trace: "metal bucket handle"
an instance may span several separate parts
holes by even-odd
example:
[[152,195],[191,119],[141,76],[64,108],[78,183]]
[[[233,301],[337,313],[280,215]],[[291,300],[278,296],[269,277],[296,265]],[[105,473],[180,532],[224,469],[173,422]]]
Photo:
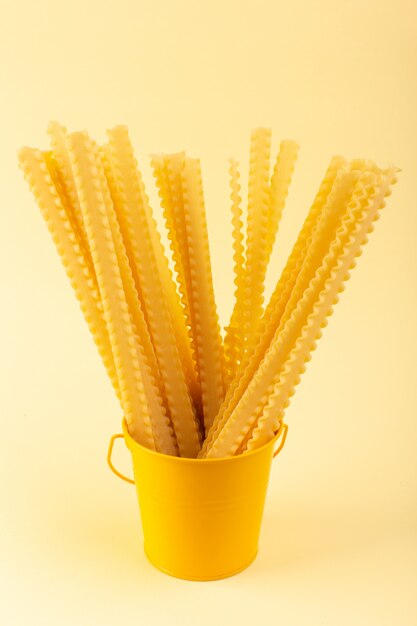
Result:
[[[107,462],[112,472],[118,477],[126,482],[131,484],[135,484],[134,480],[126,476],[117,470],[113,464],[112,459],[112,454],[115,440],[117,439],[124,438],[123,433],[119,433],[112,435],[110,440],[109,445],[107,456]],[[288,425],[282,422],[276,434],[277,441],[280,437],[281,439],[280,443],[278,447],[274,452],[273,457],[274,458],[280,453],[284,446],[287,437],[288,429]]]

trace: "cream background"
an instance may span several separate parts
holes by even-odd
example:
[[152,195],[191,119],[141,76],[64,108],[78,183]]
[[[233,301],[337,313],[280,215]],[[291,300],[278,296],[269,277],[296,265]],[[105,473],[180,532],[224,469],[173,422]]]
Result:
[[[414,2],[340,1],[189,1],[52,1],[4,0],[0,8],[1,132],[0,152],[2,325],[0,474],[1,578],[0,622],[6,625],[223,624],[239,619],[240,624],[347,625],[415,624],[417,620],[416,461],[416,117],[416,11]],[[143,556],[134,490],[110,474],[105,463],[108,438],[120,428],[120,411],[46,229],[16,165],[16,150],[23,144],[45,146],[47,120],[58,119],[73,129],[86,127],[100,139],[106,127],[123,121],[129,125],[151,196],[155,200],[147,157],[150,152],[183,149],[202,158],[217,300],[222,322],[226,324],[232,301],[232,281],[226,157],[239,157],[246,172],[250,129],[258,124],[272,126],[275,149],[281,137],[298,139],[302,148],[269,277],[271,289],[332,153],[373,158],[382,164],[392,160],[403,169],[400,180],[286,414],[290,429],[286,448],[273,466],[258,561],[245,572],[225,581],[198,585],[172,579],[152,569]],[[122,444],[116,455],[119,466],[129,471],[128,455]]]

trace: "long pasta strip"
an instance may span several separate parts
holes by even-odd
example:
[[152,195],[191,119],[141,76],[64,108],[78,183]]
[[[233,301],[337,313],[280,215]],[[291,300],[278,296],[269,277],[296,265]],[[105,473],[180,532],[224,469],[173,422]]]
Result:
[[166,207],[164,215],[173,253],[173,258],[175,265],[181,301],[184,309],[194,366],[197,393],[196,404],[198,408],[201,429],[204,434],[204,424],[200,375],[198,368],[197,350],[195,338],[196,333],[194,323],[192,288],[185,219],[182,183],[182,176],[185,160],[185,152],[164,155],[163,160],[166,177],[166,189],[168,193]]
[[54,183],[48,167],[48,155],[36,149],[22,148],[19,153],[19,163],[42,214],[81,308],[83,314],[113,386],[119,399],[121,399],[118,379],[111,347],[104,318],[101,298],[96,285],[95,276],[84,256],[74,233],[66,212]]
[[106,177],[103,161],[108,165],[103,150],[99,150],[98,146],[92,141],[93,150],[96,160],[104,202],[106,209],[125,294],[126,301],[133,326],[137,337],[136,341],[137,355],[140,367],[145,392],[151,418],[156,450],[166,454],[178,456],[178,449],[173,429],[168,416],[163,386],[161,385],[158,366],[152,343],[143,313],[117,219]]
[[347,166],[345,158],[337,155],[331,159],[318,191],[291,253],[263,315],[261,326],[261,335],[265,334],[267,328],[275,316],[274,325],[281,318],[300,271],[319,221],[328,202],[330,194],[335,191],[340,182],[341,171]]
[[64,177],[52,151],[42,151],[43,157],[47,165],[48,170],[63,207],[64,207],[70,227],[72,232],[71,236],[80,247],[80,251],[85,260],[86,265],[88,266],[89,274],[93,282],[91,287],[98,289],[94,268],[89,248],[85,246],[85,241],[76,218],[64,179]]
[[[164,215],[173,262],[178,284],[177,307],[180,306],[180,321],[182,337],[177,339],[180,346],[185,345],[181,350],[187,358],[184,369],[189,387],[197,412],[201,414],[201,391],[199,381],[194,341],[193,337],[191,316],[189,306],[183,258],[178,240],[177,222],[180,211],[179,206],[182,210],[181,172],[184,159],[184,153],[172,155],[151,155],[151,164]],[[172,167],[167,164],[179,162],[180,166],[179,172],[174,172]]]
[[[136,293],[139,300],[141,310],[148,328],[148,323],[146,315],[146,309],[136,268],[134,261],[132,257],[131,242],[123,236],[124,232],[119,221],[120,217],[118,213],[120,202],[118,185],[114,175],[113,169],[111,163],[110,145],[104,144],[99,147],[99,154],[103,167],[108,187],[113,205],[119,225],[126,253],[131,271]],[[156,367],[158,368],[157,362]]]
[[[318,226],[312,236],[316,236],[317,242],[321,245],[322,249],[329,245],[329,232],[325,230],[324,226],[330,221],[331,216],[340,215],[345,211],[356,180],[358,175],[349,172],[342,174],[339,178],[339,184],[335,184],[330,194],[319,221],[323,226],[321,230],[322,237],[317,237]],[[227,426],[228,421],[239,404],[252,383],[261,365],[262,361],[273,343],[274,337],[279,334],[282,328],[284,316],[288,309],[288,302],[286,302],[285,307],[281,314],[280,318],[274,326],[271,325],[268,330],[271,332],[271,338],[265,337],[265,350],[263,353],[259,352],[260,361],[251,360],[250,364],[251,372],[248,366],[242,377],[238,383],[236,390],[223,416],[223,424],[222,428]],[[293,287],[291,295],[300,282],[301,268]],[[306,258],[311,254],[312,242],[306,253],[306,257],[303,261],[303,268],[306,264]],[[319,262],[320,258],[318,253],[312,261],[315,268],[314,262]],[[214,443],[212,439],[205,452],[207,454]],[[220,433],[218,428],[215,438],[219,437]],[[311,261],[307,265],[307,269],[313,265]]]
[[213,288],[204,200],[200,164],[199,160],[186,158],[182,177],[184,210],[191,287],[189,296],[192,301],[192,313],[202,398],[205,433],[209,430],[223,400],[224,394],[223,380],[224,358]]
[[157,265],[162,284],[163,291],[171,319],[172,326],[178,347],[181,364],[188,390],[195,404],[195,408],[199,409],[200,391],[195,364],[193,360],[192,347],[186,323],[186,319],[181,304],[181,299],[178,293],[161,240],[156,224],[151,212],[146,194],[143,191],[144,201],[144,205],[147,212],[147,217],[152,241],[154,247]]
[[248,291],[249,327],[245,328],[246,338],[249,339],[255,334],[259,320],[262,314],[262,308],[264,296],[264,278],[266,267],[266,251],[265,242],[268,238],[269,214],[269,178],[271,129],[259,128],[253,131],[251,137],[249,173],[248,192],[248,207],[246,267],[246,286]]
[[329,196],[328,202],[321,215],[312,237],[312,241],[302,265],[280,321],[280,326],[283,327],[297,305],[314,276],[316,271],[327,251],[330,243],[334,238],[341,221],[343,214],[339,207],[346,207],[356,185],[361,193],[363,183],[361,176],[361,170],[351,168],[345,172],[341,172],[338,180]]
[[193,340],[191,330],[192,325],[188,299],[188,291],[189,281],[185,276],[187,270],[185,261],[183,256],[186,243],[185,226],[179,227],[180,216],[183,212],[182,205],[181,174],[185,156],[183,152],[172,155],[151,155],[151,164],[160,199],[167,230],[170,247],[177,279],[181,302],[189,331],[190,344]]
[[245,278],[244,273],[245,265],[244,242],[240,191],[241,187],[239,181],[240,176],[239,171],[239,165],[234,159],[230,159],[230,193],[232,217],[233,260],[234,264],[233,268],[235,289],[234,293],[235,299],[235,304],[223,343],[225,355],[225,391],[228,388],[234,376],[244,350],[242,333],[245,296]]
[[[264,221],[264,240],[262,240],[261,249],[264,254],[264,259],[258,258],[261,261],[257,278],[257,283],[263,294],[266,272],[278,230],[294,169],[299,147],[295,141],[285,140],[281,142],[269,186],[269,197],[267,207],[264,207],[263,217]],[[244,358],[245,351],[252,351],[253,345],[257,343],[259,331],[250,337],[250,343],[243,347],[239,329],[246,327],[243,318],[236,322],[239,317],[239,311],[242,306],[242,298],[236,298],[236,303],[229,326],[230,330],[225,336],[225,346],[229,344],[229,333],[231,338],[230,342],[231,346],[238,346],[234,351],[235,362]],[[248,295],[253,293],[249,286]],[[232,185],[235,183],[232,177]]]
[[240,362],[244,357],[248,343],[253,341],[262,313],[264,278],[266,268],[265,245],[270,218],[269,211],[270,200],[269,193],[269,171],[271,130],[262,128],[253,130],[251,137],[249,171],[246,252],[245,268],[242,287],[240,291],[240,298],[236,300],[226,336],[226,343],[229,343],[229,334],[233,343],[235,362]]
[[[132,268],[130,264],[126,247],[125,242],[123,238],[118,244],[118,249],[125,252],[118,254],[126,296],[132,316],[132,320],[135,326],[135,330],[145,350],[145,355],[153,377],[157,383],[160,395],[164,398],[164,389],[160,377],[159,368],[151,338],[149,332],[147,322],[145,315],[145,308],[139,284],[135,281]],[[109,216],[113,232],[116,227],[116,222],[121,236],[122,234],[115,207],[115,202],[117,205],[118,192],[117,183],[114,177],[110,162],[108,145],[103,145],[99,147],[99,155],[103,167],[111,202],[113,206],[113,211],[108,209]]]
[[118,188],[118,195],[116,206],[120,224],[125,242],[129,242],[130,252],[140,286],[153,343],[178,444],[180,456],[195,457],[200,449],[200,438],[199,425],[195,416],[188,390],[167,304],[159,271],[161,263],[156,259],[160,251],[151,235],[152,227],[149,220],[149,210],[140,177],[137,170],[135,157],[125,127],[117,127],[108,131],[109,140],[111,164]]
[[203,457],[222,428],[229,418],[255,373],[271,342],[278,327],[295,284],[310,245],[319,220],[328,202],[330,193],[338,184],[341,169],[346,165],[346,161],[341,157],[333,157],[327,169],[321,184],[299,235],[263,316],[259,328],[259,338],[256,346],[251,345],[244,357],[228,390],[223,404],[203,445],[199,456]]
[[79,199],[94,264],[108,332],[119,382],[124,413],[131,435],[142,445],[155,449],[151,420],[148,411],[148,405],[135,343],[134,329],[132,325],[126,300],[104,199],[97,162],[94,155],[92,142],[84,131],[71,134],[66,138]]
[[[281,296],[276,304],[274,313],[278,315],[277,322],[273,327],[268,320],[264,335],[260,343],[263,347],[263,352],[260,351],[260,344],[255,352],[260,359],[264,357],[275,336],[279,335],[298,304],[313,278],[328,248],[329,244],[335,236],[342,217],[339,207],[345,207],[356,184],[361,189],[363,182],[360,177],[365,168],[364,162],[348,169],[342,167],[337,173],[326,203],[311,235],[310,244],[306,250],[294,281],[291,285],[291,290],[287,289],[289,285],[284,285]],[[247,373],[252,372],[251,377],[246,380],[246,389],[261,361],[253,360],[251,369]]]
[[[268,399],[278,381],[283,366],[292,347],[302,332],[303,327],[320,297],[321,292],[326,288],[326,280],[344,252],[344,247],[349,240],[349,236],[361,215],[368,214],[373,201],[378,193],[375,186],[376,178],[375,174],[367,173],[363,180],[361,180],[344,215],[342,223],[335,238],[331,243],[329,251],[325,256],[308,288],[298,303],[287,323],[283,329],[279,329],[262,363],[237,407],[212,447],[208,455],[212,457],[234,454],[251,428],[256,423]],[[339,288],[343,278],[344,274],[336,274]],[[320,256],[321,251],[318,246],[317,252]]]
[[265,247],[264,272],[264,278],[278,231],[289,188],[298,154],[299,146],[295,141],[287,140],[281,141],[270,182],[269,207],[269,216],[265,242],[261,243]]
[[60,175],[68,197],[72,211],[74,220],[79,231],[83,246],[87,254],[90,254],[89,247],[89,243],[86,231],[83,217],[78,197],[70,160],[66,143],[67,129],[57,122],[51,121],[48,126],[48,132],[51,142],[52,149],[54,157],[58,165]]
[[344,290],[344,283],[350,278],[350,272],[356,265],[355,258],[361,255],[363,246],[367,243],[369,234],[373,231],[373,224],[379,217],[379,212],[385,205],[385,199],[391,192],[390,188],[396,181],[396,168],[392,168],[383,174],[379,190],[371,202],[369,209],[360,218],[344,246],[344,252],[336,266],[330,273],[323,291],[286,362],[278,381],[259,420],[247,445],[247,449],[251,450],[259,447],[271,439],[276,431],[286,409],[303,372],[307,361],[311,359],[311,353],[316,347],[316,343],[321,335],[321,330],[327,323],[327,319],[333,312],[333,306],[338,302],[338,293]]
[[164,155],[163,159],[167,176],[166,182],[170,197],[170,206],[165,215],[173,249],[178,251],[178,279],[184,307],[192,328],[192,297],[191,299],[192,288],[189,263],[189,254],[187,246],[187,238],[184,209],[182,182],[182,175],[186,157],[184,152]]

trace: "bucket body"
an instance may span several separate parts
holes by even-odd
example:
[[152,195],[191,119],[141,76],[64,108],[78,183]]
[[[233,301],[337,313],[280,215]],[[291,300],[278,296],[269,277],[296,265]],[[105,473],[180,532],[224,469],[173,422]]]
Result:
[[240,455],[223,459],[191,459],[169,456],[145,448],[132,439],[123,420],[123,430],[125,442],[132,456],[135,483],[143,528],[145,553],[154,566],[172,576],[192,580],[212,580],[231,576],[248,566],[256,557],[266,492],[276,438],[259,449]]

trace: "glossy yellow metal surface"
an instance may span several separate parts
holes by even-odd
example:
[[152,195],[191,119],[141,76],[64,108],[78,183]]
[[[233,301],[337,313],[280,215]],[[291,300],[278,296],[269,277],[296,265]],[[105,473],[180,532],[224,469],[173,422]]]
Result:
[[[165,455],[151,450],[135,442],[127,430],[127,424],[123,420],[123,434],[125,442],[132,455],[134,477],[142,522],[146,555],[154,566],[166,573],[179,578],[202,581],[220,579],[237,573],[248,566],[256,557],[266,492],[275,445],[279,438],[286,435],[286,425],[282,425],[275,438],[259,449],[237,456],[220,459],[191,459]],[[108,460],[111,467],[111,452],[116,434],[111,441]]]

